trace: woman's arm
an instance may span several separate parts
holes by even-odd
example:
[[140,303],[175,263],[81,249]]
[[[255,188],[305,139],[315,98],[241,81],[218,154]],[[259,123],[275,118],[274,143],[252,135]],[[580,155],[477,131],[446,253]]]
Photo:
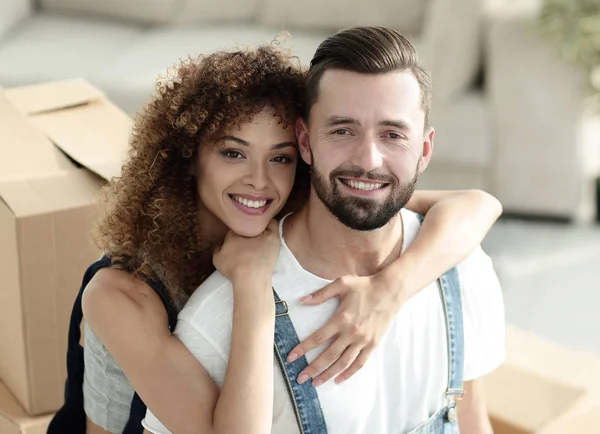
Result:
[[400,304],[402,304],[445,272],[464,260],[481,242],[491,227],[502,213],[502,207],[499,201],[491,195],[480,190],[469,190],[467,191],[416,191],[406,207],[415,212],[426,216],[418,236],[402,256],[380,273],[385,284],[393,286],[395,282],[403,281],[403,288],[398,294]]
[[[272,419],[273,351],[274,317],[275,310],[270,280],[279,247],[279,238],[271,232],[254,239],[244,248],[238,244],[215,255],[215,265],[219,268],[221,256],[231,262],[233,257],[242,259],[230,276],[234,287],[234,302],[233,325],[230,357],[222,390],[219,390],[206,371],[180,340],[168,331],[166,312],[157,294],[143,282],[122,271],[108,269],[99,271],[84,293],[83,305],[86,321],[121,367],[136,391],[152,413],[173,433],[264,433],[271,429]],[[163,432],[163,426],[156,428],[155,432]]]
[[294,360],[332,337],[337,337],[329,347],[299,375],[306,374],[310,378],[330,366],[312,381],[316,386],[336,376],[336,382],[345,381],[361,368],[389,326],[390,322],[405,302],[445,272],[465,259],[480,243],[502,211],[500,203],[492,196],[480,190],[464,191],[416,191],[407,206],[411,210],[426,215],[418,236],[408,249],[395,261],[377,275],[364,277],[344,276],[302,300],[305,304],[319,304],[333,297],[339,297],[340,305],[336,313],[327,324],[307,338],[290,353],[287,360]]

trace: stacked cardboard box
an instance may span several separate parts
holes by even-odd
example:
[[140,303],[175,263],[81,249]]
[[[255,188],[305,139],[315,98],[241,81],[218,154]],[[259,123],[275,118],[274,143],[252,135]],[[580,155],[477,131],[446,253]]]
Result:
[[548,342],[536,336],[513,327],[507,327],[507,359],[499,369],[485,378],[486,399],[495,434],[581,434],[600,433],[598,422],[600,415],[600,357],[593,355],[569,350]]
[[[97,216],[97,194],[103,181],[118,174],[126,151],[131,122],[123,112],[107,100],[99,90],[83,80],[74,80],[10,89],[0,90],[0,277],[0,379],[28,415],[48,414],[57,410],[63,401],[67,336],[70,312],[85,269],[100,255],[90,236],[90,231]],[[8,420],[22,420],[22,414],[4,412],[7,399],[0,400],[0,428]]]
[[31,416],[26,413],[14,397],[2,383],[0,383],[0,434],[41,434],[45,433],[53,415]]

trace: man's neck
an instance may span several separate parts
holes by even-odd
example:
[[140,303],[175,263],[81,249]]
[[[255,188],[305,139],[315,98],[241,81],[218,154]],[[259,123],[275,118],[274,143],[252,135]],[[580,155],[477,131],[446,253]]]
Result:
[[283,231],[286,243],[304,269],[323,278],[332,280],[345,275],[354,275],[363,276],[375,274],[395,260],[401,254],[403,235],[402,219],[399,214],[383,227],[372,231],[359,231],[348,228],[331,215],[320,200],[311,193],[311,197],[306,205],[302,209],[285,220]]

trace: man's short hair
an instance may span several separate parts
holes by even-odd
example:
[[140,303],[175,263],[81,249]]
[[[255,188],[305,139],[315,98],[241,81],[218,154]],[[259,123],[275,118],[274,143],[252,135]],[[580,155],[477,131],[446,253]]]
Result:
[[327,69],[335,69],[368,74],[382,74],[391,72],[408,70],[414,75],[420,86],[422,108],[425,114],[425,125],[428,125],[431,100],[432,84],[430,75],[421,65],[415,48],[409,40],[396,31],[385,27],[375,26],[359,26],[343,30],[330,36],[319,45],[311,62],[307,75],[306,121],[308,119],[311,108],[317,102],[320,80]]

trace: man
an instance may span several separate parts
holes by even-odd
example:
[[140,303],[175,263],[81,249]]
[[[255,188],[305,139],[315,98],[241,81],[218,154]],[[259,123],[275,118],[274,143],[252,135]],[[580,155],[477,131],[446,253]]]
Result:
[[[420,229],[419,217],[403,208],[412,195],[418,175],[425,170],[432,155],[434,132],[428,121],[431,90],[431,78],[419,64],[416,53],[409,41],[393,30],[376,27],[357,27],[334,34],[319,46],[307,75],[307,115],[296,123],[300,154],[313,170],[310,200],[300,211],[282,220],[280,227],[282,246],[272,282],[276,296],[286,303],[278,303],[275,340],[280,370],[275,376],[273,432],[386,433],[446,433],[457,432],[477,434],[491,433],[479,379],[497,367],[504,357],[504,318],[501,291],[489,258],[479,249],[456,268],[407,302],[360,371],[343,383],[312,384],[306,376],[296,377],[306,365],[306,360],[284,362],[285,353],[320,327],[335,313],[335,301],[307,308],[297,300],[343,275],[372,275],[398,257],[408,247]],[[181,314],[189,321],[211,315],[213,323],[193,324],[203,336],[211,336],[210,345],[193,351],[216,382],[223,384],[231,334],[231,296],[229,283],[222,277],[212,278],[193,297]],[[339,358],[339,363],[357,358],[356,350],[351,347]],[[314,361],[324,348],[326,343],[305,355],[308,362]],[[184,343],[196,342],[193,336],[178,335]]]

